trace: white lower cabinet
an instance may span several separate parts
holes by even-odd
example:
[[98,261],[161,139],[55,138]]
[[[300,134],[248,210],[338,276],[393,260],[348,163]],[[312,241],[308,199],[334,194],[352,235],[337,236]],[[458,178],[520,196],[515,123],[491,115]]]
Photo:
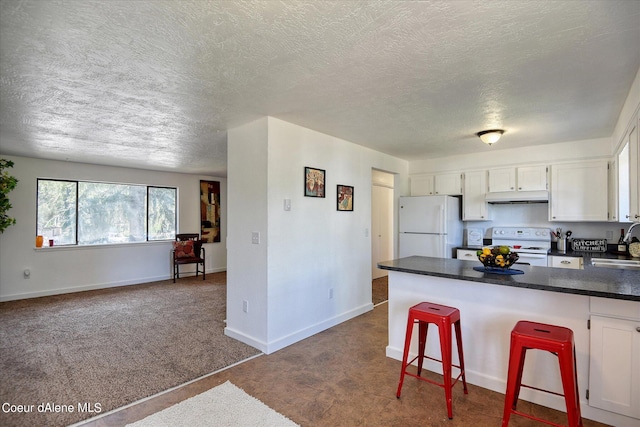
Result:
[[552,255],[547,257],[547,266],[550,267],[572,269],[584,269],[583,261],[583,257],[573,257]]
[[456,254],[457,259],[474,261],[478,261],[477,250],[472,250],[458,249],[457,252],[457,256]]
[[589,385],[589,406],[640,419],[640,319],[624,319],[594,315],[590,316],[590,362]]

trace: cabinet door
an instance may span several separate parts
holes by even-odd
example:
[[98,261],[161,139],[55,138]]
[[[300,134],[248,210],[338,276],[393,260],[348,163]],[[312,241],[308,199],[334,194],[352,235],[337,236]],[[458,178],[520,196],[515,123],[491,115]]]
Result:
[[443,174],[435,175],[435,182],[434,186],[436,195],[458,195],[462,194],[461,181],[461,173],[450,173],[448,174]]
[[597,316],[591,316],[590,347],[589,400],[589,405],[598,408],[640,419],[640,321],[636,321]]
[[576,163],[552,165],[552,174],[549,212],[551,221],[608,221],[608,163],[604,161],[589,161]]
[[457,252],[457,259],[475,261],[479,261],[476,252],[476,250],[468,250],[458,249]]
[[488,192],[495,192],[516,191],[516,168],[500,168],[498,169],[489,169],[489,185]]
[[489,219],[488,214],[488,205],[486,201],[486,171],[473,171],[464,173],[463,182],[463,221],[471,221],[475,220],[484,221]]
[[434,195],[434,175],[421,175],[419,176],[412,176],[410,179],[410,190],[411,196],[417,196]]
[[583,258],[579,257],[552,256],[548,256],[548,266],[550,267],[570,269],[584,269],[583,262]]
[[521,167],[517,168],[517,187],[518,191],[536,191],[547,190],[547,166],[530,166],[528,167]]

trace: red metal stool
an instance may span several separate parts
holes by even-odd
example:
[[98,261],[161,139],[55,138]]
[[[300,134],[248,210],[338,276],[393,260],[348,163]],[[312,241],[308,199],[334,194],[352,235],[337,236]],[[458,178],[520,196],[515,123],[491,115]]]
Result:
[[[403,357],[401,374],[397,391],[397,398],[400,398],[404,377],[408,375],[444,388],[449,419],[453,419],[452,408],[452,387],[462,378],[464,393],[468,393],[465,374],[459,309],[427,302],[422,302],[410,308],[409,310]],[[429,323],[436,324],[439,329],[440,342],[442,361],[425,355],[427,332]],[[425,358],[441,362],[443,367],[443,383],[438,383],[421,376],[423,362]],[[413,328],[416,322],[419,326],[419,346],[418,355],[407,363]],[[455,328],[459,361],[460,365],[452,365],[452,324]],[[418,362],[417,375],[406,370],[417,358]],[[452,366],[461,369],[459,374],[452,382]]]
[[[519,321],[511,332],[511,342],[508,374],[502,427],[508,426],[511,413],[516,414],[554,426],[561,427],[560,425],[520,412],[516,409],[520,388],[525,387],[565,397],[569,427],[582,426],[582,422],[580,410],[578,386],[574,342],[572,330],[564,327],[525,321]],[[558,356],[564,395],[550,391],[521,384],[523,370],[526,353],[529,349],[546,350]]]

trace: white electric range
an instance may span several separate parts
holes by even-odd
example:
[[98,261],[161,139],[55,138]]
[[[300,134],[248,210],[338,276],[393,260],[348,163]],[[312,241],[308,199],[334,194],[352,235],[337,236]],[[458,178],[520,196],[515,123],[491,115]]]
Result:
[[518,253],[519,257],[517,263],[528,264],[534,266],[547,266],[547,256],[551,248],[551,235],[550,230],[546,228],[526,227],[494,227],[491,234],[493,246],[509,246],[511,250]]

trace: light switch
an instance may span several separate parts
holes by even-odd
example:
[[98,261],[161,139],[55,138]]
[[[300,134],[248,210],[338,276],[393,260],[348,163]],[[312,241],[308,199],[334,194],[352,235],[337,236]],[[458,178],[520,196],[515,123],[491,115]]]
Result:
[[290,211],[291,209],[291,199],[284,199],[284,211]]
[[252,244],[260,244],[260,233],[258,232],[252,232]]

